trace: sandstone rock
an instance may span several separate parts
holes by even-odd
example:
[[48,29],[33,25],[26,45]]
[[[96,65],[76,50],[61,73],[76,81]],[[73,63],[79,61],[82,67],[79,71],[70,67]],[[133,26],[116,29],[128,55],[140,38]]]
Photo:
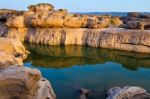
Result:
[[64,26],[66,27],[75,28],[80,28],[81,27],[82,28],[87,27],[87,22],[88,18],[87,17],[83,17],[79,16],[81,17],[73,17],[64,22]]
[[31,92],[33,90],[30,91],[33,95],[31,99],[56,99],[56,96],[51,85],[49,81],[43,78],[41,80],[37,82],[37,85],[32,89],[36,88],[34,89],[38,88],[40,88],[36,90],[38,91],[33,92],[35,91]]
[[59,28],[64,27],[64,22],[71,18],[72,16],[68,14],[68,15],[63,14],[59,12],[40,12],[36,13],[32,12],[26,12],[25,11],[24,16],[17,16],[9,18],[6,23],[6,26],[13,28],[17,28],[30,27],[44,27],[55,28]]
[[4,38],[0,38],[0,51],[2,51],[6,53],[7,54],[9,54],[15,56],[16,58],[25,59],[27,58],[27,56],[29,53],[22,44],[19,40],[13,39]]
[[150,15],[148,14],[144,14],[135,12],[133,13],[129,13],[127,17],[122,18],[123,22],[126,24],[126,28],[133,29],[150,29]]
[[42,27],[51,28],[61,28],[65,27],[70,28],[106,28],[110,26],[111,24],[110,20],[112,21],[112,25],[116,27],[118,27],[121,23],[122,22],[118,19],[120,18],[115,18],[111,20],[111,16],[101,16],[89,15],[71,14],[65,9],[63,9],[53,10],[54,7],[50,4],[40,4],[36,5],[33,5],[29,6],[29,9],[30,11],[23,12],[20,16],[18,15],[12,16],[7,20],[6,25],[7,26],[11,28],[22,28],[29,27],[27,28],[37,27],[44,28]]
[[88,27],[90,28],[97,29],[104,28],[108,28],[110,25],[110,19],[105,19],[101,21],[100,21],[96,24],[94,24]]
[[10,18],[9,18],[6,23],[6,26],[14,28],[21,28],[26,27],[25,21],[23,16],[15,16]]
[[8,18],[12,16],[17,14],[17,11],[16,10],[8,9],[0,9],[0,20],[5,22]]
[[115,17],[110,19],[110,23],[111,27],[119,27],[124,24],[123,23],[122,19],[121,21],[119,17]]
[[4,26],[4,24],[0,25],[0,37],[3,37],[5,34],[6,33],[8,32],[8,28]]
[[56,99],[56,97],[50,84],[48,81],[42,78],[41,79],[41,74],[38,70],[34,69],[32,69],[25,67],[20,67],[13,65],[12,66],[8,66],[10,67],[0,69],[0,93],[1,99],[34,99]]
[[45,13],[39,13],[37,14],[30,19],[31,25],[33,27],[47,27],[52,28],[63,27],[63,23],[68,19],[69,19],[69,15],[68,17],[63,15],[59,15],[51,14],[51,13],[47,15],[44,15],[48,13],[43,14]]
[[29,68],[14,66],[10,66],[2,69],[0,69],[0,96],[4,98],[2,99],[12,99],[13,97],[17,97],[19,98],[20,96],[20,99],[22,94],[24,97],[24,93],[27,91],[32,89],[32,85],[33,87],[37,82],[38,81],[40,80],[41,76],[40,72],[38,70],[34,70]]
[[124,50],[132,52],[139,52],[146,53],[150,53],[150,47],[149,49],[150,43],[150,31],[148,30],[135,30],[116,28],[98,29],[85,29],[81,28],[75,29],[65,28],[67,29],[59,28],[58,29],[52,28],[28,28],[21,29],[23,28],[19,28],[17,29],[10,29],[9,31],[6,35],[6,37],[10,38],[14,38],[32,43],[44,44],[49,45],[81,45],[97,47],[113,49]]
[[59,10],[55,10],[54,13],[65,15],[69,14],[69,13],[67,9],[57,9]]
[[144,88],[138,87],[133,87],[127,86],[123,88],[117,87],[109,89],[107,93],[108,95],[109,96],[105,99],[150,99],[150,94],[147,93],[146,90],[142,89]]
[[2,68],[12,65],[17,65],[22,66],[23,64],[23,60],[19,58],[17,58],[10,54],[8,54],[2,51],[0,51],[0,68]]
[[52,4],[44,3],[40,3],[36,5],[31,5],[28,7],[29,11],[37,12],[42,11],[49,11],[54,10],[54,6]]
[[144,30],[144,24],[142,22],[138,21],[129,21],[126,25],[128,26],[125,28],[132,29],[140,29]]

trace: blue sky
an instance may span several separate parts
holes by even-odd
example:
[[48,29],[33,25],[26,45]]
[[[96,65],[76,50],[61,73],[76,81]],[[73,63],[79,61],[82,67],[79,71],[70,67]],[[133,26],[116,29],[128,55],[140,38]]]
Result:
[[8,8],[22,10],[27,10],[27,6],[31,4],[35,4],[43,2],[45,3],[49,3],[53,4],[56,8],[57,9],[61,8],[65,8],[69,10],[71,12],[128,12],[133,11],[146,12],[150,12],[150,0],[0,0],[0,8]]

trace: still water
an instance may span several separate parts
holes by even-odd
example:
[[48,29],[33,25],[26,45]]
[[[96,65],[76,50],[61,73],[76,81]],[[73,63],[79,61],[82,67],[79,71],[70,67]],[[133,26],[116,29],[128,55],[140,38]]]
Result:
[[122,51],[103,49],[94,48],[90,47],[76,46],[46,46],[26,43],[25,45],[27,48],[31,53],[27,60],[25,62],[25,66],[39,69],[42,73],[43,77],[47,78],[51,83],[57,96],[57,99],[76,99],[78,98],[80,94],[78,90],[78,89],[83,88],[87,88],[91,90],[93,90],[92,91],[88,99],[105,99],[107,90],[108,89],[112,87],[119,86],[124,86],[128,85],[135,86],[140,86],[144,88],[149,92],[150,92],[150,54],[146,54],[132,53]]

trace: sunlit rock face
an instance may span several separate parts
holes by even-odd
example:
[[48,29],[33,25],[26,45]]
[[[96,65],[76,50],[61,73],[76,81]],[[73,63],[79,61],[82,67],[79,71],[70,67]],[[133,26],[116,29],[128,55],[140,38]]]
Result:
[[64,27],[69,28],[90,28],[94,29],[112,27],[120,27],[123,23],[120,17],[112,17],[108,15],[102,15],[98,16],[94,15],[85,15],[75,14],[69,13],[67,9],[62,9],[54,10],[54,6],[50,4],[45,3],[41,3],[36,5],[31,5],[27,8],[29,8],[29,11],[23,11],[22,13],[18,11],[19,14],[15,14],[8,18],[7,19],[6,26],[10,27],[11,28],[21,28],[26,27],[30,28],[34,27],[53,28],[60,28]]
[[4,67],[12,65],[18,65],[22,66],[23,64],[23,60],[26,59],[29,53],[22,44],[19,40],[12,39],[6,38],[0,38],[0,67]]
[[5,37],[18,39],[24,41],[31,42],[29,43],[34,43],[50,45],[80,45],[96,47],[112,49],[124,50],[132,52],[139,52],[146,53],[150,53],[150,47],[149,49],[150,43],[150,31],[148,30],[130,30],[118,28],[97,29],[84,29],[80,28],[76,29],[72,29],[68,28],[69,29],[60,28],[54,29],[56,28],[50,29],[52,28],[22,28],[14,29],[16,28],[11,28],[5,35]]
[[29,54],[29,53],[22,44],[19,40],[7,38],[0,38],[0,51],[3,51],[7,53],[7,54],[11,54],[14,55],[14,56],[19,58],[19,57],[23,59],[26,59],[28,54]]
[[91,28],[95,29],[102,28],[107,28],[112,26],[114,27],[118,27],[122,25],[122,21],[118,18],[120,17],[112,18],[105,18],[105,16],[98,17],[96,16],[80,15],[70,14],[66,12],[68,11],[62,10],[55,10],[57,11],[52,11],[44,12],[46,11],[40,12],[23,12],[25,13],[21,16],[14,16],[8,19],[6,23],[6,26],[11,27],[9,28],[16,27],[14,28],[27,27],[29,28],[34,27],[38,27],[59,28],[65,27],[70,28]]
[[40,3],[36,5],[31,5],[28,7],[29,11],[37,12],[42,11],[49,11],[54,10],[54,6],[52,4],[44,3]]

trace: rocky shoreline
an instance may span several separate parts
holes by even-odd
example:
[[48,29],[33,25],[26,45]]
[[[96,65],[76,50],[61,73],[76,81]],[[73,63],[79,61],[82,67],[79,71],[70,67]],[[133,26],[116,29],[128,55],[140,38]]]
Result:
[[0,38],[0,98],[3,99],[43,99],[56,99],[56,97],[51,85],[47,80],[43,78],[39,70],[33,69],[26,67],[23,66],[23,60],[26,59],[29,53],[22,44],[19,40],[12,39],[6,38]]
[[[65,9],[54,10],[54,6],[50,4],[42,4],[32,5],[28,7],[30,11],[20,11],[5,9],[0,9],[0,71],[0,94],[1,98],[6,99],[39,99],[56,99],[56,96],[51,86],[50,82],[43,78],[39,70],[33,69],[27,67],[23,67],[23,60],[26,59],[29,53],[22,44],[21,41],[26,41],[30,43],[33,43],[49,45],[79,45],[95,47],[111,49],[123,50],[133,52],[150,53],[150,23],[149,18],[150,20],[150,15],[146,15],[138,13],[131,13],[126,17],[120,18],[122,17],[115,17],[107,15],[93,16],[95,15],[87,15],[71,14]],[[145,97],[149,99],[149,95],[144,89],[140,88],[125,87],[126,90],[121,89],[128,92],[123,93],[121,90],[121,94],[119,88],[115,89],[109,90],[108,95],[111,95],[106,99],[120,99],[129,98],[125,95],[127,94],[130,96],[129,99],[134,98],[140,91],[143,94],[137,97]],[[81,96],[85,99],[87,97],[84,95]]]

